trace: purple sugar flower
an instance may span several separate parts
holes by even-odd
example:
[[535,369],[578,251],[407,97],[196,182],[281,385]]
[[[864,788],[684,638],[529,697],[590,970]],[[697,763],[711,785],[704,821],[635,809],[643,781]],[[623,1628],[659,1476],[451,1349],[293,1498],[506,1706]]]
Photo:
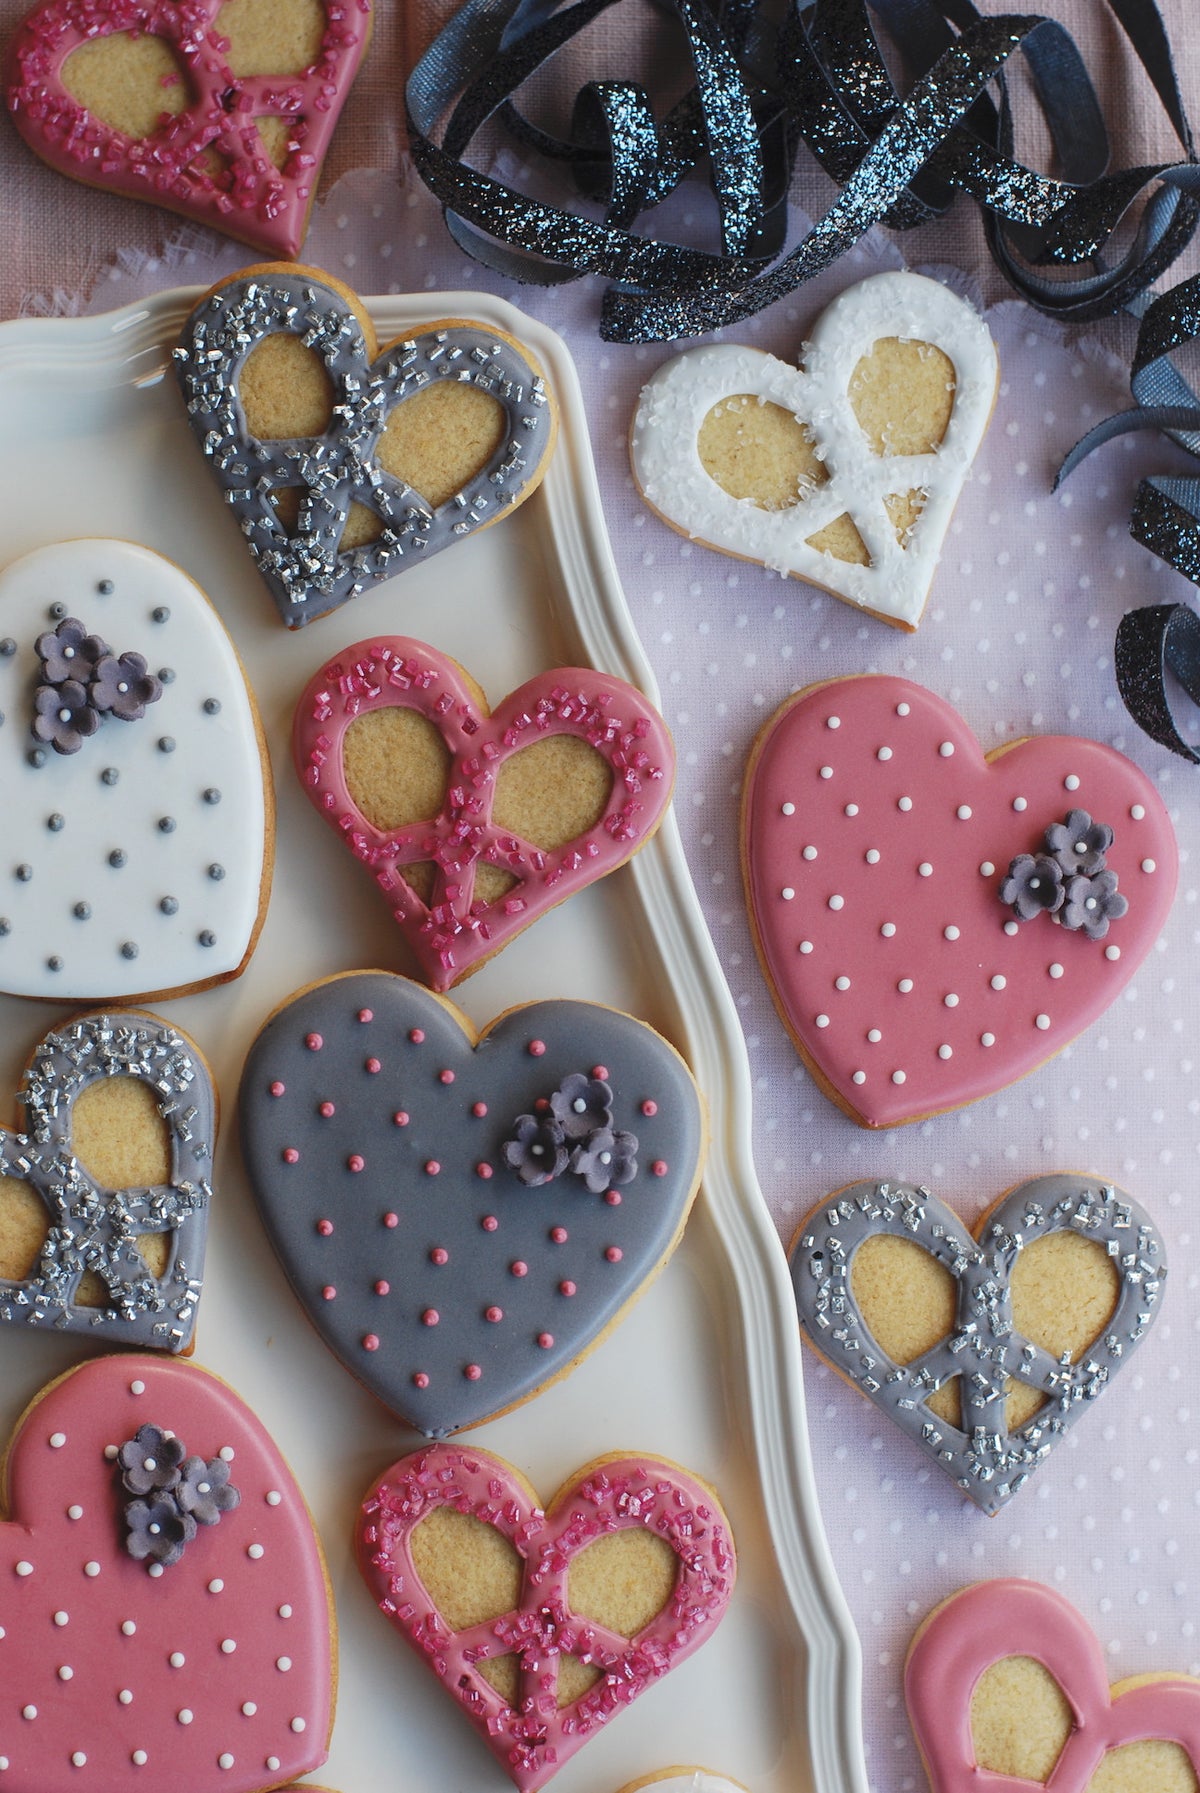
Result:
[[35,715],[31,726],[34,738],[63,755],[77,752],[85,738],[93,734],[99,726],[100,717],[89,701],[85,687],[73,678],[59,685],[40,685],[35,694]]
[[562,1129],[555,1120],[524,1115],[517,1117],[512,1136],[501,1146],[505,1164],[519,1176],[522,1182],[531,1187],[539,1186],[554,1180],[566,1167],[569,1156]]
[[1106,852],[1113,842],[1113,829],[1105,824],[1094,822],[1087,811],[1072,808],[1064,822],[1050,824],[1045,831],[1045,843],[1067,876],[1082,875],[1090,876],[1104,869]]
[[1118,876],[1113,871],[1103,870],[1091,877],[1079,876],[1070,879],[1066,888],[1066,902],[1060,917],[1063,926],[1073,930],[1082,928],[1090,939],[1099,940],[1107,934],[1110,922],[1121,918],[1128,910],[1128,900],[1117,890]]
[[169,1566],[181,1559],[185,1546],[196,1537],[196,1521],[188,1514],[182,1512],[170,1496],[147,1501],[140,1500],[129,1503],[124,1511],[127,1526],[126,1549],[133,1558]]
[[86,685],[96,664],[112,651],[100,636],[87,633],[86,625],[74,618],[66,618],[58,624],[55,630],[43,634],[36,640],[36,649],[43,664],[43,678],[52,685],[61,685],[70,680]]
[[230,1469],[228,1463],[219,1457],[207,1463],[200,1457],[192,1456],[182,1464],[179,1483],[174,1496],[181,1510],[190,1515],[200,1524],[208,1526],[218,1523],[222,1513],[236,1507],[240,1502],[240,1492],[229,1483]]
[[584,1143],[577,1145],[571,1155],[571,1170],[584,1179],[590,1192],[599,1193],[615,1185],[629,1182],[636,1175],[638,1143],[636,1136],[626,1132],[615,1132],[608,1128],[600,1128],[593,1131]]
[[159,1427],[147,1424],[141,1427],[132,1439],[122,1445],[118,1454],[124,1485],[129,1492],[136,1495],[146,1495],[152,1492],[169,1492],[177,1486],[180,1478],[179,1466],[184,1457],[185,1447],[178,1438],[168,1437]]
[[549,1097],[551,1112],[567,1140],[581,1140],[598,1128],[609,1127],[612,1119],[612,1090],[607,1082],[578,1073],[567,1075],[560,1088]]
[[1061,907],[1065,899],[1063,869],[1055,859],[1043,854],[1036,856],[1025,854],[1014,858],[1000,887],[1001,900],[1014,908],[1020,920],[1029,920],[1044,912],[1053,914]]
[[134,721],[143,718],[147,706],[159,700],[162,694],[162,683],[156,676],[147,672],[147,662],[143,655],[130,651],[117,657],[107,654],[95,664],[89,691],[90,701],[97,711],[111,714],[121,721]]

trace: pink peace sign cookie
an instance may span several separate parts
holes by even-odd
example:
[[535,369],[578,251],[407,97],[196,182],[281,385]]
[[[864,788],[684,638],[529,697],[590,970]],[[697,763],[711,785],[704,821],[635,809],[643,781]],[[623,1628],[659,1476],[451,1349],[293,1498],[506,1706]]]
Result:
[[[455,660],[410,637],[381,637],[349,646],[310,681],[296,709],[293,751],[299,776],[313,805],[375,879],[432,989],[447,991],[549,909],[624,863],[650,839],[668,809],[674,778],[674,750],[665,722],[631,684],[588,668],[556,668],[529,679],[490,713],[479,689]],[[549,750],[556,756],[520,771],[516,762]],[[418,759],[429,769],[420,788],[410,776]],[[413,725],[420,733],[391,734],[389,722]],[[388,711],[383,730],[367,727]]]
[[[244,11],[235,24],[225,0],[47,0],[27,16],[10,44],[5,72],[5,99],[16,128],[34,152],[53,168],[86,184],[157,204],[281,257],[293,257],[299,250],[329,142],[371,34],[371,0],[319,0],[320,34],[301,27],[293,40],[262,43],[261,23]],[[126,108],[132,86],[153,126],[138,135],[111,120],[131,118]],[[166,48],[156,60],[144,44],[147,38]],[[125,67],[111,53],[123,39]],[[108,70],[97,59],[110,56]]]
[[1052,1588],[1027,1580],[1004,1578],[968,1586],[935,1609],[916,1633],[907,1658],[904,1681],[909,1715],[934,1793],[1028,1793],[1032,1777],[999,1771],[978,1760],[973,1725],[973,1699],[986,1672],[1006,1658],[1030,1658],[1051,1674],[1070,1708],[1069,1729],[1048,1779],[1055,1793],[1086,1793],[1108,1753],[1139,1745],[1165,1746],[1156,1778],[1152,1754],[1142,1761],[1143,1779],[1105,1780],[1105,1786],[1159,1786],[1164,1762],[1182,1752],[1194,1775],[1200,1768],[1200,1680],[1162,1674],[1135,1676],[1109,1687],[1102,1645],[1076,1609]]
[[321,1766],[332,1721],[333,1615],[320,1548],[299,1489],[261,1424],[225,1384],[195,1366],[123,1353],[94,1360],[54,1382],[26,1409],[7,1457],[7,1521],[0,1523],[0,1757],[5,1793],[76,1793],[83,1784],[116,1793],[162,1784],[259,1793]]
[[959,715],[937,695],[903,678],[864,675],[811,686],[788,700],[759,733],[747,768],[742,809],[743,860],[750,917],[761,962],[782,1018],[815,1079],[850,1116],[866,1127],[891,1126],[974,1102],[1035,1069],[1100,1016],[1129,982],[1161,931],[1175,892],[1179,856],[1165,807],[1147,776],[1123,755],[1097,742],[1069,736],[1026,737],[986,754]]
[[[506,1462],[485,1452],[442,1443],[400,1460],[381,1477],[363,1501],[358,1530],[359,1566],[382,1612],[430,1666],[522,1793],[534,1793],[612,1718],[701,1645],[722,1617],[733,1589],[736,1561],[728,1522],[711,1488],[678,1466],[654,1457],[615,1455],[588,1464],[543,1510],[526,1480]],[[509,1547],[513,1577],[473,1581],[472,1551],[461,1552],[455,1517],[489,1525]],[[633,1562],[607,1571],[618,1583],[642,1585],[629,1608],[594,1576],[576,1581],[592,1548],[608,1553],[621,1533],[635,1534]],[[650,1569],[648,1549],[668,1560],[666,1580],[661,1560]]]

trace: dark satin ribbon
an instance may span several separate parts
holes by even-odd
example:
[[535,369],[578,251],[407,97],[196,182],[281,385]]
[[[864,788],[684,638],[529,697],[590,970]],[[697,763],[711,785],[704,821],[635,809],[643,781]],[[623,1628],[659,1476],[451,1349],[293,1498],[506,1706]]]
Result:
[[[576,97],[569,138],[558,138],[525,119],[514,98],[529,78],[616,0],[467,0],[415,66],[407,90],[411,150],[416,166],[442,203],[448,226],[463,247],[505,277],[551,284],[598,272],[612,282],[602,306],[602,335],[629,342],[690,336],[751,315],[829,265],[876,222],[906,229],[942,212],[960,190],[983,206],[991,252],[1017,290],[1039,308],[1076,322],[1107,314],[1134,300],[1189,240],[1200,218],[1200,176],[1156,0],[1108,0],[1181,141],[1185,160],[1107,174],[1108,138],[1096,96],[1073,41],[1059,24],[1029,15],[982,18],[970,0],[869,0],[795,0],[663,0],[695,80],[659,122],[646,89],[623,78],[588,81]],[[495,118],[604,207],[602,219],[528,197],[472,168],[466,157],[480,129]],[[666,242],[645,233],[646,214],[696,168],[704,168],[715,194],[721,233],[719,253]],[[1017,163],[1005,67],[1018,48],[1029,67],[1063,176],[1043,176]],[[785,255],[786,195],[795,153],[803,142],[842,189],[830,212]],[[1112,234],[1147,187],[1152,189],[1130,246],[1111,266],[1103,257]],[[876,39],[876,24],[886,30],[908,72],[908,91],[900,95]]]

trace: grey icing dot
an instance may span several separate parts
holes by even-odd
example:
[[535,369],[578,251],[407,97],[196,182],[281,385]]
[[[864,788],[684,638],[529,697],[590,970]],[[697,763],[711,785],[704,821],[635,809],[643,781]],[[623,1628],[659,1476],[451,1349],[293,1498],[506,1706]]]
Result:
[[109,864],[115,868],[122,868],[127,862],[127,855],[123,849],[117,848],[109,852],[108,859]]
[[171,753],[175,751],[176,743],[174,737],[165,735],[159,738],[158,745],[159,750],[164,753]]
[[92,914],[92,909],[90,904],[86,900],[81,900],[74,905],[73,909],[73,913],[76,918],[82,920],[86,920],[90,918]]
[[166,685],[173,682],[176,675],[172,668],[164,666],[159,669],[158,673],[158,677],[162,684]]
[[17,648],[17,644],[14,638],[10,637],[5,637],[0,642],[0,656],[6,657],[12,657],[16,652]]
[[66,605],[61,602],[56,602],[49,606],[48,613],[51,619],[60,620],[66,616],[67,612]]
[[215,881],[221,881],[225,876],[225,869],[221,864],[214,862],[208,866],[208,874],[209,878]]
[[154,608],[152,612],[152,620],[156,623],[161,624],[168,621],[171,613],[169,607],[161,605]]
[[216,943],[216,935],[212,930],[206,929],[199,933],[198,940],[199,944],[204,947],[213,947]]
[[118,769],[114,767],[106,767],[101,773],[101,781],[107,786],[113,786],[118,782],[119,774]]
[[5,917],[0,917],[0,937],[7,936],[11,931],[11,922],[9,918]]
[[60,955],[52,955],[46,959],[46,968],[52,972],[62,971],[63,966],[63,961]]
[[137,943],[131,940],[127,940],[122,945],[120,950],[123,957],[128,960],[136,959],[139,949]]
[[168,833],[174,832],[176,825],[175,819],[170,816],[159,817],[158,826],[159,832]]
[[25,882],[30,881],[33,875],[33,867],[27,863],[19,863],[15,869],[15,875],[18,881]]
[[47,828],[53,832],[59,832],[65,827],[65,817],[59,812],[52,812],[47,819]]
[[219,700],[213,697],[209,697],[204,701],[203,708],[205,714],[213,716],[219,713],[221,709],[221,705]]
[[40,768],[45,764],[46,758],[46,753],[41,747],[34,747],[27,753],[27,760],[30,765],[36,768]]
[[203,793],[204,802],[210,805],[217,805],[221,800],[221,791],[215,787],[207,787]]
[[179,906],[178,900],[172,896],[168,895],[163,897],[160,901],[159,906],[161,912],[167,915],[173,915],[177,913]]
[[111,595],[114,589],[114,582],[110,579],[105,578],[97,582],[97,591],[102,595]]

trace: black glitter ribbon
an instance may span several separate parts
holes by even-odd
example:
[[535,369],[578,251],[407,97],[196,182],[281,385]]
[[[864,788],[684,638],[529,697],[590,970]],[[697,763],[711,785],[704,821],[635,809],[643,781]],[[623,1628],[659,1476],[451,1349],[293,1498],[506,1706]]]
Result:
[[[1072,38],[1058,23],[1029,14],[983,18],[968,0],[751,0],[660,0],[683,45],[695,83],[658,119],[644,86],[610,78],[588,81],[575,97],[569,137],[558,138],[526,119],[513,98],[537,70],[618,0],[467,0],[411,72],[406,94],[414,164],[442,204],[448,227],[463,248],[506,278],[552,285],[594,272],[613,282],[602,301],[601,335],[628,343],[691,336],[752,315],[826,268],[876,223],[904,230],[943,212],[960,190],[982,205],[990,251],[1009,281],[1032,304],[1063,319],[1086,322],[1132,303],[1187,244],[1200,221],[1200,174],[1156,0],[1106,0],[1153,85],[1184,150],[1184,159],[1107,174],[1109,141],[1095,92]],[[600,218],[529,197],[471,167],[466,157],[479,132],[493,119],[505,125],[526,149],[569,173],[581,195],[603,207]],[[704,169],[716,197],[722,247],[711,251],[637,234],[637,224],[694,170]],[[1018,49],[1027,64],[1062,174],[1054,179],[1017,163],[1005,68]],[[826,216],[786,254],[786,191],[801,142],[842,189]],[[1111,265],[1105,254],[1114,232],[1149,189],[1130,245]],[[880,50],[875,24],[885,30],[911,79],[902,97]]]
[[[1140,430],[1162,430],[1191,455],[1200,458],[1200,401],[1171,359],[1173,352],[1200,338],[1200,278],[1186,280],[1151,302],[1137,301],[1129,308],[1142,317],[1130,375],[1134,407],[1103,420],[1076,444],[1059,469],[1054,489],[1095,449],[1121,435]],[[1117,630],[1115,665],[1119,691],[1134,720],[1154,740],[1198,764],[1200,754],[1184,740],[1173,718],[1168,687],[1169,674],[1193,702],[1200,706],[1200,617],[1185,604],[1149,606],[1126,613]],[[1129,529],[1132,536],[1195,583],[1200,584],[1200,476],[1151,476],[1138,484]]]

